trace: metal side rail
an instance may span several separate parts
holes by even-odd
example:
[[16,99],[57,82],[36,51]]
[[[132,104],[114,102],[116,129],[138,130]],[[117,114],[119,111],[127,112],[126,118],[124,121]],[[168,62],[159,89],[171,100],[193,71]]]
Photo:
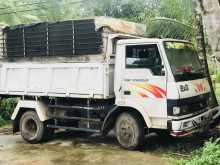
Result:
[[58,105],[50,105],[47,107],[51,108],[66,109],[73,110],[77,109],[78,110],[82,110],[97,111],[101,111],[104,109],[100,109],[97,107],[93,108],[95,107],[78,106],[72,106]]
[[77,131],[81,131],[95,133],[101,133],[101,131],[99,130],[84,128],[70,127],[64,126],[52,125],[48,124],[47,127],[50,128],[64,129]]
[[65,116],[59,117],[55,116],[51,118],[57,119],[61,119],[74,120],[82,121],[95,122],[103,122],[99,119],[88,118],[78,117],[69,117]]

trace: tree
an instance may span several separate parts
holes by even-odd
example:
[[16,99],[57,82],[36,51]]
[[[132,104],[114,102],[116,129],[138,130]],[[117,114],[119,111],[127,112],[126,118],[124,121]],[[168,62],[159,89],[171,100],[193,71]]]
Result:
[[20,15],[15,13],[11,14],[10,14],[11,12],[16,10],[16,3],[15,5],[14,1],[10,0],[7,1],[1,0],[0,1],[1,6],[0,11],[1,9],[0,14],[0,20],[1,24],[11,25],[12,24],[20,24],[21,22]]
[[194,40],[195,35],[194,32],[195,31],[193,27],[189,25],[183,23],[174,19],[166,18],[154,18],[156,19],[152,19],[148,24],[147,36],[149,37],[164,38],[172,38],[184,40]]
[[137,22],[140,14],[141,13],[145,10],[146,5],[146,1],[144,0],[90,0],[91,4],[94,4],[90,7],[92,10],[94,15],[97,16],[107,16],[111,17],[122,18],[128,20]]
[[73,19],[80,18],[83,12],[82,10],[81,12],[81,4],[79,3],[77,3],[71,0],[43,0],[44,2],[41,6],[41,10],[35,13],[42,21],[55,22],[60,21]]
[[[212,83],[212,79],[211,79],[208,65],[207,54],[206,43],[205,39],[205,35],[203,21],[201,13],[199,13],[198,9],[197,11],[197,7],[198,6],[194,6],[194,12],[196,20],[197,38],[197,44],[199,53],[202,55],[204,63],[203,64],[205,69],[206,75],[207,79],[208,77],[209,84],[211,88],[211,101],[210,106],[213,107],[214,107],[218,106],[218,102],[215,93]],[[201,1],[194,0],[194,5],[197,5],[195,4],[199,3],[201,8],[201,5],[202,7]],[[202,11],[204,10],[203,6],[201,9]]]
[[73,19],[82,17],[86,15],[86,12],[84,11],[81,3],[76,3],[76,1],[70,0],[41,0],[37,1],[33,0],[27,1],[29,0],[22,0],[18,1],[10,0],[6,1],[0,0],[0,5],[1,3],[0,10],[1,8],[0,15],[0,22],[5,24],[12,25],[20,24],[25,23],[25,24],[30,23],[47,21],[52,22],[60,21],[69,19]]
[[182,22],[186,24],[192,25],[193,23],[193,12],[192,1],[190,0],[161,0],[160,7],[158,8],[160,17],[164,17],[168,18],[175,19]]
[[150,18],[150,21],[148,21],[148,28],[147,32],[149,37],[155,37],[172,38],[188,40],[195,41],[195,31],[193,27],[194,21],[192,6],[192,4],[191,0],[161,0],[159,4],[159,5],[156,6],[155,13],[156,13],[154,17]]

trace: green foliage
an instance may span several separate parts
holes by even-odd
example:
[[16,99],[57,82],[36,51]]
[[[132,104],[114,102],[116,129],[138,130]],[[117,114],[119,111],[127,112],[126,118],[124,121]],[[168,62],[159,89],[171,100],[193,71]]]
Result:
[[89,14],[85,11],[83,11],[82,4],[78,3],[73,3],[76,1],[70,0],[22,0],[18,1],[10,0],[6,1],[0,0],[0,23],[11,25],[33,23],[39,22],[48,21],[52,22],[65,20],[69,19],[73,19],[84,16]]
[[[193,20],[192,4],[191,0],[148,0],[150,1],[142,0],[87,0],[87,2],[82,1],[82,3],[78,3],[81,1],[67,0],[19,0],[21,1],[7,0],[9,1],[0,0],[0,7],[6,9],[1,9],[0,14],[0,23],[11,25],[26,23],[31,23],[47,21],[52,22],[67,20],[91,16],[107,16],[114,17],[136,22],[148,24],[148,29],[147,29],[149,37],[161,37],[183,39],[192,39],[194,33],[191,27]],[[154,19],[156,18],[170,18],[168,19]],[[30,4],[34,2],[34,5],[24,5],[26,4]],[[24,11],[24,12],[12,13],[17,11]],[[10,12],[13,14],[4,14]],[[185,24],[189,25],[191,26],[186,26]]]
[[123,18],[127,20],[138,22],[142,22],[142,20],[140,16],[145,10],[146,6],[146,4],[145,0],[120,0],[122,1],[116,0],[90,0],[88,1],[92,2],[92,8],[91,6],[94,15],[97,16],[107,16],[119,18]]
[[220,88],[217,88],[215,91],[216,97],[219,104],[220,102]]
[[[22,0],[18,1],[10,0],[6,1],[0,0],[0,7],[6,8],[0,10],[0,23],[9,25],[33,23],[46,21],[53,22],[73,19],[91,16],[107,16],[125,19],[126,20],[142,23],[148,24],[147,33],[148,37],[176,38],[177,39],[194,40],[191,38],[195,38],[194,31],[191,27],[193,23],[193,19],[192,4],[191,0],[148,0],[150,1],[142,0],[89,0],[85,3],[76,3],[80,1],[68,0]],[[25,11],[23,12],[13,13],[16,11]],[[34,5],[24,5],[26,4],[30,4],[35,3]],[[13,14],[4,14],[10,12]],[[165,18],[167,19],[160,19]]]
[[194,40],[195,36],[194,28],[193,30],[192,26],[194,21],[192,5],[192,0],[157,0],[153,1],[137,0],[120,0],[122,1],[116,0],[89,0],[94,2],[92,7],[93,9],[94,15],[102,15],[125,19],[130,21],[139,22],[147,24],[147,36],[152,37],[171,38],[189,40]]
[[72,3],[75,1],[71,0],[45,0],[42,2],[44,2],[41,6],[41,10],[38,11],[34,14],[42,21],[55,22],[59,21],[75,19],[81,17],[85,13],[80,10],[82,9],[79,3]]
[[216,83],[220,83],[220,73],[216,73],[218,74],[215,74],[215,81]]
[[172,164],[177,165],[216,165],[220,164],[220,139],[218,139],[214,141],[210,140],[211,141],[206,142],[203,148],[198,150],[191,154],[188,159],[177,159],[171,158],[169,159]]
[[6,124],[7,123],[0,115],[0,127]]
[[147,35],[148,37],[171,38],[179,39],[184,40],[192,40],[192,37],[194,37],[193,28],[178,21],[172,19],[164,18],[159,18],[151,21],[148,25]]
[[214,75],[216,72],[216,66],[210,63],[208,66],[209,66],[209,69],[210,75]]
[[[165,17],[179,20],[184,22],[190,24],[192,17],[192,5],[191,0],[148,0],[150,1],[142,0],[87,0],[87,2],[82,1],[82,3],[78,3],[81,1],[67,0],[19,0],[21,1],[7,0],[9,1],[0,0],[0,7],[6,9],[1,9],[0,14],[0,21],[10,24],[15,24],[28,22],[45,21],[43,20],[52,21],[57,21],[95,15],[96,16],[107,16],[126,19],[129,20],[146,23],[150,19],[157,17]],[[30,10],[31,11],[27,11],[9,14],[4,14],[16,11]],[[30,3],[36,3],[33,5]],[[29,4],[31,5],[24,5]]]
[[160,17],[164,17],[174,19],[182,22],[183,23],[189,24],[192,25],[193,21],[193,14],[192,1],[190,0],[161,0],[161,2],[160,6],[158,10],[159,11],[159,15]]
[[0,126],[1,126],[7,123],[8,120],[9,122],[12,112],[13,114],[13,111],[19,99],[17,98],[9,98],[1,100],[0,105]]
[[160,4],[157,9],[157,13],[156,17],[154,17],[148,23],[148,36],[151,37],[171,38],[187,40],[194,40],[195,36],[195,30],[193,29],[193,25],[194,19],[193,14],[192,1],[190,0],[161,0]]

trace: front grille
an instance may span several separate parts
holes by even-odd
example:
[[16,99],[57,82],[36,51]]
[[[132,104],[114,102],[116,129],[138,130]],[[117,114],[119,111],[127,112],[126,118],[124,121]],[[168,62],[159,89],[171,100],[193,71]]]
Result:
[[208,107],[207,100],[201,100],[201,101],[194,103],[188,105],[189,109],[189,113],[193,113],[199,111],[200,111]]
[[[198,113],[206,110],[208,106],[209,93],[207,93],[205,94],[189,98],[176,100],[167,100],[167,110],[168,116],[181,116],[191,114]],[[174,106],[181,107],[182,109],[181,113],[177,115],[174,115],[173,112],[173,108]]]

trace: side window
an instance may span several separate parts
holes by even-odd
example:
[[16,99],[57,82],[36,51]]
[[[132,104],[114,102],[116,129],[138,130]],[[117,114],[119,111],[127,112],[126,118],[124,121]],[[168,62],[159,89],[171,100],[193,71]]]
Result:
[[156,44],[153,44],[149,45],[137,45],[127,46],[126,49],[126,68],[140,69],[141,68],[150,69],[154,75],[161,75],[162,69],[162,63],[158,48]]

